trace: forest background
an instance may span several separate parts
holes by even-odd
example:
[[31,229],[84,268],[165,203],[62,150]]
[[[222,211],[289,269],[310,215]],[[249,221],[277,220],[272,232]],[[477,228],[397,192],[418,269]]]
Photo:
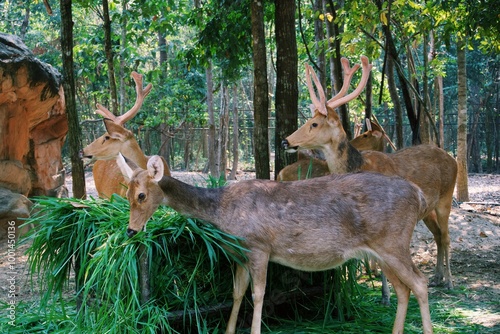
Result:
[[159,154],[165,157],[173,170],[204,170],[216,177],[234,178],[237,169],[254,169],[258,178],[272,178],[295,158],[281,150],[280,143],[310,116],[310,98],[305,84],[304,63],[312,64],[330,97],[343,84],[339,57],[347,57],[352,63],[358,63],[360,55],[367,55],[374,66],[365,95],[338,109],[348,136],[352,137],[354,124],[371,115],[375,115],[398,148],[420,143],[435,142],[455,157],[461,167],[461,178],[469,172],[499,173],[500,169],[499,111],[500,45],[500,18],[497,0],[405,1],[334,1],[330,0],[234,1],[178,1],[40,0],[36,1],[3,1],[0,5],[0,31],[20,36],[37,57],[66,74],[69,65],[75,80],[64,76],[74,95],[74,107],[69,99],[70,132],[64,155],[72,163],[74,177],[78,177],[78,151],[104,132],[101,118],[95,114],[96,102],[105,105],[116,115],[124,113],[135,101],[134,85],[129,73],[136,71],[144,75],[144,82],[154,84],[138,115],[125,126],[133,131],[146,154]]

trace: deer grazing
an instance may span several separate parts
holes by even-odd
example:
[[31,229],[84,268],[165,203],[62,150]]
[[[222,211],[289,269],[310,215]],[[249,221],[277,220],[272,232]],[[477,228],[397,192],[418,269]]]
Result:
[[410,239],[417,221],[427,214],[425,198],[419,188],[401,178],[369,173],[334,175],[292,182],[277,182],[269,180],[250,180],[237,182],[221,188],[201,188],[192,186],[163,174],[163,164],[158,156],[150,157],[145,171],[119,154],[117,161],[123,173],[130,180],[127,195],[130,206],[130,218],[126,234],[131,237],[145,228],[146,223],[162,203],[185,215],[212,223],[221,230],[241,238],[243,247],[248,249],[246,260],[242,259],[243,266],[238,265],[235,273],[233,291],[234,303],[225,333],[235,333],[238,314],[246,290],[251,281],[254,307],[251,333],[260,334],[262,312],[268,262],[272,261],[298,270],[319,271],[333,268],[350,259],[367,253],[378,258],[385,273],[393,283],[398,299],[398,306],[392,333],[403,333],[410,291],[414,293],[419,304],[424,333],[432,333],[426,278],[413,264],[410,253]]
[[[433,145],[420,145],[411,147],[389,154],[373,151],[360,152],[350,144],[337,114],[335,108],[357,97],[366,84],[371,67],[368,63],[368,59],[364,55],[361,59],[362,65],[362,78],[358,87],[351,93],[345,96],[347,89],[343,87],[341,92],[331,100],[327,101],[323,90],[314,72],[311,68],[307,66],[308,86],[315,109],[314,116],[295,132],[286,138],[282,143],[284,148],[290,152],[294,152],[298,149],[316,149],[323,150],[330,172],[339,174],[363,171],[371,171],[389,175],[398,175],[414,183],[422,189],[430,210],[423,220],[426,225],[432,233],[437,246],[437,260],[435,274],[431,281],[432,285],[444,284],[448,289],[453,287],[450,263],[450,255],[449,251],[450,243],[448,224],[457,172],[457,165],[455,160],[443,150]],[[348,67],[344,71],[345,78],[344,86],[349,85],[353,70]],[[319,98],[315,95],[309,76],[310,72],[317,87]]]
[[[133,71],[131,75],[136,85],[136,91],[137,95],[135,103],[133,107],[121,116],[116,116],[103,106],[98,103],[96,112],[104,117],[103,121],[107,132],[106,133],[84,148],[81,152],[81,157],[97,160],[94,164],[93,169],[93,173],[96,189],[100,197],[108,198],[115,193],[125,198],[126,190],[125,181],[116,163],[116,156],[120,151],[139,166],[146,168],[148,157],[144,155],[132,132],[122,127],[126,122],[134,117],[140,109],[146,96],[150,93],[153,85],[149,84],[143,89],[142,75]],[[170,175],[170,171],[166,162],[163,158],[165,175]]]

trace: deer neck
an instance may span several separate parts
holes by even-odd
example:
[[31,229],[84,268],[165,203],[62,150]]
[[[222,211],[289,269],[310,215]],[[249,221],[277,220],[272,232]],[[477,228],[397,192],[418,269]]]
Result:
[[363,163],[363,158],[360,152],[350,144],[346,137],[345,139],[338,142],[331,142],[327,145],[323,146],[323,151],[329,170],[331,174],[342,174],[346,173],[359,171]]
[[207,188],[195,187],[165,175],[158,183],[164,194],[164,203],[183,215],[212,222],[216,222],[218,217],[218,210],[220,207],[221,196],[223,192],[223,188]]
[[130,138],[128,141],[126,148],[127,149],[120,153],[124,154],[123,155],[132,161],[140,167],[146,170],[148,158],[145,156],[137,142],[134,138]]

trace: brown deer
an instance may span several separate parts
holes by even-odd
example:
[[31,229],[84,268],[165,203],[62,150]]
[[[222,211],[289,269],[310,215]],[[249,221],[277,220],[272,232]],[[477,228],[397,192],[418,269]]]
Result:
[[[124,128],[123,124],[134,117],[140,109],[146,96],[150,93],[152,86],[151,82],[143,89],[142,75],[133,71],[131,75],[136,85],[136,91],[137,95],[135,103],[133,107],[121,116],[116,116],[103,106],[98,103],[96,112],[102,116],[105,117],[103,121],[107,132],[103,135],[87,146],[81,152],[81,157],[96,160],[93,167],[93,173],[96,189],[100,197],[108,198],[115,193],[125,198],[126,190],[125,181],[116,163],[116,156],[120,151],[139,166],[146,168],[148,157],[144,155],[132,132]],[[166,162],[163,158],[165,174],[170,176],[170,171]]]
[[[331,174],[326,161],[315,157],[298,152],[298,161],[284,167],[278,174],[276,181],[292,181],[315,177],[325,176]],[[368,130],[352,139],[350,144],[360,151],[369,150],[384,151],[385,147],[385,138],[387,137],[381,126],[376,122],[367,121],[368,126]]]
[[[315,94],[309,78],[308,85],[313,103],[316,108],[313,118],[309,119],[303,126],[283,141],[284,148],[292,152],[298,149],[316,149],[323,150],[330,172],[339,174],[361,171],[373,171],[388,175],[397,175],[413,182],[423,190],[430,212],[422,219],[433,234],[437,247],[437,262],[434,276],[431,281],[432,286],[443,283],[448,289],[453,287],[450,263],[450,255],[449,251],[450,243],[448,224],[457,172],[457,165],[455,160],[443,150],[433,145],[420,145],[411,147],[389,154],[373,151],[360,152],[350,144],[335,109],[336,107],[353,99],[359,94],[366,83],[371,68],[366,57],[362,57],[362,77],[361,82],[354,92],[342,97],[337,96],[326,102],[324,92],[314,72],[308,67],[314,79],[320,99]],[[343,85],[350,84],[349,76]],[[342,95],[348,90],[343,88]]]
[[424,333],[432,333],[426,277],[419,271],[412,261],[410,253],[410,241],[416,222],[428,213],[424,195],[419,188],[401,178],[372,173],[360,173],[328,176],[292,182],[277,182],[269,180],[250,180],[237,182],[221,188],[201,188],[192,186],[163,174],[163,164],[158,156],[150,157],[145,171],[119,154],[117,161],[124,175],[130,180],[127,195],[130,205],[130,218],[126,234],[131,237],[145,228],[147,222],[162,202],[182,214],[210,222],[222,231],[242,238],[242,244],[248,251],[246,260],[242,259],[243,265],[238,265],[235,273],[233,291],[234,303],[225,333],[235,333],[239,309],[248,286],[251,281],[254,308],[251,333],[260,334],[262,311],[268,263],[272,261],[295,269],[309,271],[320,271],[333,268],[350,259],[367,253],[379,259],[382,269],[393,284],[398,298],[397,311],[392,333],[403,333],[410,291],[414,293],[419,304]]

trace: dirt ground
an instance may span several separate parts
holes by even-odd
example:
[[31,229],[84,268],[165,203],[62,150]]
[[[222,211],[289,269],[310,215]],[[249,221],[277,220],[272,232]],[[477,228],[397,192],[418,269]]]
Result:
[[[451,269],[454,279],[454,288],[468,291],[468,297],[472,303],[477,303],[475,310],[469,315],[473,322],[489,328],[500,328],[500,183],[500,175],[482,174],[471,174],[469,178],[470,203],[454,203],[449,223],[449,227],[451,239]],[[414,233],[411,247],[414,261],[417,265],[427,276],[431,276],[435,266],[436,248],[432,235],[422,222],[418,222]],[[23,254],[28,245],[22,245],[16,252],[15,259],[16,287],[16,300],[36,300],[37,294],[26,279],[27,275],[26,263],[27,257]],[[8,301],[9,287],[9,280],[12,276],[8,254],[8,245],[6,236],[0,236],[0,301]],[[206,176],[200,173],[173,172],[173,176],[185,182],[204,187]],[[96,196],[91,173],[87,173],[87,193]],[[446,294],[447,290],[439,287],[429,289],[430,294]],[[238,173],[238,180],[253,178],[253,173]],[[67,183],[71,195],[71,180],[69,176]],[[486,304],[490,304],[489,309],[482,308]]]

